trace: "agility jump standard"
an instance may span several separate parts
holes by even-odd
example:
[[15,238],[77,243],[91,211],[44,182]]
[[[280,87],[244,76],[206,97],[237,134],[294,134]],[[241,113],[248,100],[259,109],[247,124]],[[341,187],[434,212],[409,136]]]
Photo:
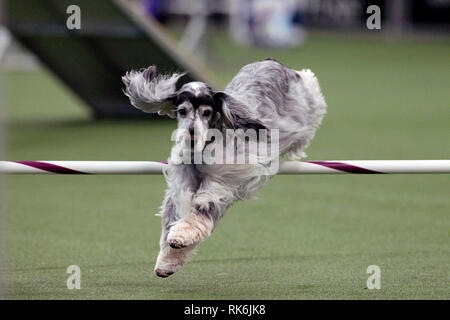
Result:
[[[280,162],[280,166],[278,174],[418,174],[441,173],[450,173],[450,160],[350,160],[348,161],[288,161]],[[0,174],[106,174],[111,175],[118,174],[162,174],[163,169],[167,166],[167,162],[147,161],[0,161]]]

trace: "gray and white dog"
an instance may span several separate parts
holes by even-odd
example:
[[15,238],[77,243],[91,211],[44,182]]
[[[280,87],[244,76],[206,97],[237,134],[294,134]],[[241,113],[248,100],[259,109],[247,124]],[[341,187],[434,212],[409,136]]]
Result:
[[[203,82],[189,82],[177,90],[176,81],[185,74],[157,74],[155,65],[143,70],[127,72],[122,79],[126,87],[124,91],[129,98],[133,106],[146,112],[164,114],[178,119],[178,129],[183,129],[183,134],[178,134],[165,172],[168,188],[161,208],[162,224],[162,233],[160,241],[160,249],[155,268],[156,275],[166,277],[178,271],[189,259],[197,245],[210,235],[225,212],[235,201],[249,198],[251,194],[265,184],[275,172],[269,172],[270,163],[285,155],[292,159],[298,160],[305,156],[303,151],[310,143],[326,112],[326,104],[315,75],[309,70],[295,71],[272,59],[267,59],[244,66],[226,87],[224,91],[215,91]],[[219,141],[208,139],[208,132],[211,128],[223,132],[229,129],[278,130],[277,154],[263,157],[256,157],[256,164],[221,164],[187,163],[180,161],[181,153],[188,145],[198,152]],[[186,131],[191,144],[186,143]]]

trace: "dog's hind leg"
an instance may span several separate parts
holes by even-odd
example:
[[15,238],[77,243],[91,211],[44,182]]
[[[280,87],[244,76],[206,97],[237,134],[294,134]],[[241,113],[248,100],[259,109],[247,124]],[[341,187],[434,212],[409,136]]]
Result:
[[303,151],[308,147],[314,136],[326,112],[326,103],[322,94],[318,80],[312,70],[306,69],[307,70],[295,71],[301,81],[297,82],[291,84],[288,94],[291,102],[291,107],[294,112],[291,112],[290,116],[293,121],[292,126],[293,134],[289,133],[290,145],[285,152],[290,160],[299,160],[307,155]]

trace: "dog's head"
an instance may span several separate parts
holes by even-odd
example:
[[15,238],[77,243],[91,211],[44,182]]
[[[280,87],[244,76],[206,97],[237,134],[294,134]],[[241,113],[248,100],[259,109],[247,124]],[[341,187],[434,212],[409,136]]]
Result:
[[154,65],[144,70],[127,72],[122,79],[126,87],[124,91],[129,98],[133,106],[147,113],[156,113],[178,119],[178,130],[195,143],[196,150],[202,150],[208,141],[208,129],[217,129],[221,131],[228,128],[235,129],[266,129],[249,110],[246,106],[225,92],[215,91],[208,85],[202,82],[192,82],[184,84],[178,91],[175,84],[185,73],[176,73],[169,75],[158,75]]

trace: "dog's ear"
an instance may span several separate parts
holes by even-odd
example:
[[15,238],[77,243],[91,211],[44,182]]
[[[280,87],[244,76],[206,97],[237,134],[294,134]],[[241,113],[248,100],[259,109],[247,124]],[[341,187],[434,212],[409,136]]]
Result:
[[121,78],[126,87],[124,90],[125,95],[129,97],[131,104],[135,107],[147,113],[157,113],[161,115],[167,115],[175,119],[176,115],[172,107],[173,100],[176,96],[176,83],[180,77],[181,77],[187,73],[159,74],[158,76],[156,66],[151,66],[146,69],[142,69],[138,71],[129,71]]
[[257,133],[259,129],[268,129],[258,120],[257,115],[253,114],[246,105],[242,103],[238,100],[224,92],[216,92],[213,97],[214,99],[215,107],[221,113],[221,118],[219,119],[224,127],[228,128],[237,129],[253,129],[257,131]]

